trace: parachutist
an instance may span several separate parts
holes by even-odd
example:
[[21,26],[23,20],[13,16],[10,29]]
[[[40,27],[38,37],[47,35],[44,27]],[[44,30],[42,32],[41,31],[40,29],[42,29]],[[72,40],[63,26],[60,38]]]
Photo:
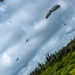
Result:
[[4,12],[5,14],[7,13],[5,12]]
[[26,39],[26,42],[30,41],[29,40],[29,39],[30,38]]
[[12,22],[10,21],[9,21],[10,23]]
[[67,23],[63,24],[66,25],[66,24]]
[[18,58],[15,60],[18,61],[20,59]]

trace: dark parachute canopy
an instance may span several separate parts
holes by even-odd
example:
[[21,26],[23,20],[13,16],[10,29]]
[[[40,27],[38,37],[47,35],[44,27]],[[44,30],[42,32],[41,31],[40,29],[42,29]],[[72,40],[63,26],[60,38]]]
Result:
[[52,7],[48,12],[45,18],[47,19],[51,14],[51,13],[55,11],[59,8],[60,8],[60,5],[56,5]]
[[5,0],[0,0],[0,2],[3,2]]

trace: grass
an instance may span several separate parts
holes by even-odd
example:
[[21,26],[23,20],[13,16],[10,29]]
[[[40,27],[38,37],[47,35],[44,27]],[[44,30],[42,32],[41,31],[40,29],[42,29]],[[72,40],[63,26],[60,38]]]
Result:
[[52,67],[49,66],[48,68],[43,71],[40,75],[75,75],[75,51],[73,52],[71,52],[67,54],[67,55],[62,58],[63,59],[58,62],[55,62],[52,66]]

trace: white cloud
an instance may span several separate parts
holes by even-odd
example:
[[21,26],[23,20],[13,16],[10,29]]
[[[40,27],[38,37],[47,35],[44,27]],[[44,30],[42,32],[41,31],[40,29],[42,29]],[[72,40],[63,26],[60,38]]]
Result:
[[[74,24],[75,19],[74,18],[74,12],[75,14],[74,6],[71,6],[73,5],[75,1],[73,0],[73,2],[71,1],[70,0],[64,1],[58,1],[52,0],[51,2],[47,0],[37,0],[39,1],[31,0],[12,0],[14,1],[9,0],[5,0],[4,4],[0,8],[0,12],[3,14],[0,14],[1,15],[0,20],[0,62],[1,60],[0,64],[4,64],[2,65],[0,65],[0,75],[5,75],[3,74],[10,75],[29,75],[30,72],[36,67],[38,61],[39,62],[44,62],[45,58],[45,54],[48,52],[49,52],[53,53],[56,49],[56,51],[58,50],[67,44],[73,36],[74,32],[72,32],[67,34],[67,32],[70,32],[71,29],[75,27]],[[57,4],[57,3],[61,5],[61,8],[53,13],[51,15],[48,19],[45,19],[46,12],[54,5]],[[29,40],[26,44],[25,42],[28,37],[29,39]],[[16,58],[19,57],[19,59],[16,63]],[[64,24],[66,22],[67,24],[64,28]],[[5,14],[2,12],[6,12],[6,14]],[[71,10],[68,9],[70,8]],[[71,2],[71,4],[69,3]],[[37,24],[34,24],[35,23]],[[33,69],[32,68],[33,66]]]
[[[0,63],[1,67],[3,65],[3,66],[7,66],[11,64],[11,59],[8,55],[7,53],[3,53],[3,54],[0,59],[1,63],[0,61],[1,65]],[[2,64],[2,63],[3,63],[4,64]]]

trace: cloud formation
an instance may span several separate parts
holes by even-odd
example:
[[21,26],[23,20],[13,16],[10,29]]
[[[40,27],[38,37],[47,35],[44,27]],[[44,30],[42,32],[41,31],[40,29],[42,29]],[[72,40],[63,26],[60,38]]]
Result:
[[[37,62],[42,62],[42,64],[45,60],[45,54],[49,52],[50,53],[52,53],[60,49],[67,44],[70,40],[74,38],[75,31],[74,21],[75,23],[75,18],[74,14],[75,12],[74,7],[75,1],[65,0],[61,1],[63,0],[58,1],[54,0],[50,1],[46,0],[37,0],[39,1],[31,0],[32,1],[28,0],[5,0],[5,2],[0,4],[0,39],[0,71],[0,75],[5,75],[3,74],[10,75],[29,75],[29,73],[33,70],[34,70],[37,65]],[[56,4],[60,4],[61,8],[56,11],[53,13],[51,15],[48,19],[45,19],[45,16],[48,10],[54,6]],[[28,37],[29,39],[29,41],[27,43],[25,42]],[[16,59],[19,58],[19,59],[17,62]],[[66,23],[66,26],[63,24]]]

